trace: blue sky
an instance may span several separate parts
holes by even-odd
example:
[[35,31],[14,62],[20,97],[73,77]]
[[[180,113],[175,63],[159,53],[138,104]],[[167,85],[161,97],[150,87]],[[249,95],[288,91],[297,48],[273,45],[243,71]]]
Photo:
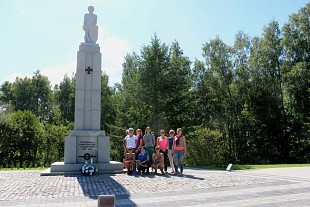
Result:
[[191,60],[202,59],[202,45],[218,35],[227,45],[232,45],[237,31],[243,31],[252,37],[261,35],[264,27],[273,19],[279,22],[280,26],[288,22],[289,15],[295,13],[309,1],[303,0],[96,0],[11,0],[9,1],[0,1],[0,11],[2,18],[0,18],[0,84],[7,80],[14,81],[16,77],[32,76],[34,71],[39,70],[48,77],[52,84],[59,83],[63,78],[65,74],[72,75],[76,69],[76,53],[80,44],[83,40],[84,33],[82,29],[83,19],[89,5],[93,5],[98,18],[99,34],[98,42],[101,48],[102,58],[102,70],[110,76],[110,85],[121,81],[122,67],[126,53],[134,51],[140,53],[141,46],[148,45],[155,32],[161,41],[169,45],[176,39],[185,53]]

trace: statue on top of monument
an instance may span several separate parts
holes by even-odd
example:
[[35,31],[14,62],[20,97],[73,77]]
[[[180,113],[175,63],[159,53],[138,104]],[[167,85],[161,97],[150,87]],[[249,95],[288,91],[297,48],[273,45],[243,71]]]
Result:
[[85,32],[85,34],[84,39],[85,43],[91,43],[95,44],[97,40],[98,36],[97,16],[98,15],[93,14],[94,10],[94,8],[93,6],[89,6],[88,9],[89,13],[84,15],[84,22],[83,29]]

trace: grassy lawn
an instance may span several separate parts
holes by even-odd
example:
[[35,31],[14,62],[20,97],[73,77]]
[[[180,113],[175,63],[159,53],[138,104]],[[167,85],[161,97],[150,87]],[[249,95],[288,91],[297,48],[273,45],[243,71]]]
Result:
[[48,168],[46,167],[40,167],[36,168],[0,168],[0,171],[4,171],[19,170],[44,170]]
[[[301,167],[310,166],[310,164],[270,164],[268,165],[233,165],[232,170],[240,170],[255,169],[272,168],[277,168],[294,167]],[[217,170],[226,170],[226,167],[228,166],[204,166],[206,167],[201,167],[203,168]]]

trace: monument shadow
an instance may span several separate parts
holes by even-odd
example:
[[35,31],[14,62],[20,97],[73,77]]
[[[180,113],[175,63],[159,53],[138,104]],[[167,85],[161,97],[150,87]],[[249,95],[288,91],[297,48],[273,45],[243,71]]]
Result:
[[[115,197],[115,202],[116,200],[115,206],[128,206],[133,207],[137,206],[134,202],[130,200],[130,193],[119,183],[111,177],[115,174],[110,174],[98,173],[91,176],[77,175],[65,175],[65,177],[75,177],[77,180],[83,192],[84,196],[89,198],[92,199],[97,200],[99,195],[114,195]],[[119,200],[124,200],[122,201]]]

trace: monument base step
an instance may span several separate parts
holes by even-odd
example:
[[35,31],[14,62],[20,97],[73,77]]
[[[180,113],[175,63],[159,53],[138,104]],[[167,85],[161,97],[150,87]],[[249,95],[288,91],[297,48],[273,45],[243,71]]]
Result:
[[[82,174],[81,171],[83,164],[66,164],[63,162],[56,162],[52,164],[51,163],[51,167],[45,170],[40,173],[41,176],[45,176],[64,175],[78,175]],[[119,173],[123,173],[123,163],[114,161],[109,161],[111,162],[103,163],[92,163],[95,168],[95,174],[98,173],[102,174],[103,173],[108,174],[113,173],[111,174]]]

